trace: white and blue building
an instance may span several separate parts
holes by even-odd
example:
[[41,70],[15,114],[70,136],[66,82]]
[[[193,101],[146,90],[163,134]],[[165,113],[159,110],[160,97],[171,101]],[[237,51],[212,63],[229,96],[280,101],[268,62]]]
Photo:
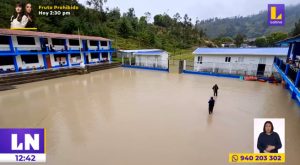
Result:
[[284,59],[288,51],[288,48],[281,47],[275,48],[198,48],[193,52],[194,58],[193,71],[200,72],[207,72],[223,74],[244,75],[260,75],[269,76],[273,71],[273,65],[274,57],[278,57],[280,59]]
[[276,58],[274,60],[274,65],[276,69],[281,75],[285,83],[286,88],[290,91],[291,94],[293,99],[297,100],[300,106],[300,90],[299,92],[300,84],[300,35],[294,37],[286,39],[282,41],[278,42],[278,45],[288,45],[289,47],[288,51],[284,59]]
[[89,65],[97,63],[108,62],[112,61],[112,53],[115,51],[112,47],[112,40],[100,37],[68,34],[49,33],[41,32],[27,31],[4,29],[0,29],[0,73],[12,72],[16,72],[29,70],[68,67],[76,66],[82,63]]
[[132,67],[148,69],[158,69],[167,70],[168,68],[168,60],[169,56],[168,52],[160,49],[142,49],[138,50],[121,50],[119,51],[121,55],[122,59],[122,65],[126,67]]

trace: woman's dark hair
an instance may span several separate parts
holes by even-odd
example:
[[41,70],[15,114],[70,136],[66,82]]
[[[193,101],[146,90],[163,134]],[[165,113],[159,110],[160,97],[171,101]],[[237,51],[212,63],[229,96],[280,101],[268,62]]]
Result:
[[26,8],[26,7],[29,3],[32,7],[32,4],[29,2],[28,1],[25,5],[25,9],[24,12],[27,16],[28,15],[32,16],[33,14],[33,9],[31,7],[31,13],[27,13]]
[[[25,8],[24,13],[26,16],[31,18],[31,21],[28,21],[27,25],[26,23],[26,28],[30,28],[35,27],[34,18],[35,20],[33,12],[32,5],[30,2],[28,2],[25,4]],[[31,6],[31,12],[29,13],[27,12],[26,7],[29,3]]]
[[[20,7],[22,9],[21,12],[22,13],[17,13],[15,10],[11,21],[16,18],[17,18],[17,21],[20,22],[21,22],[23,14],[23,7],[21,2],[17,2],[15,6],[16,7]],[[19,16],[18,18],[18,14],[21,14]]]
[[266,124],[270,124],[271,126],[271,132],[273,132],[274,128],[272,122],[271,121],[267,121],[264,123],[263,132],[266,133],[265,126],[266,128]]

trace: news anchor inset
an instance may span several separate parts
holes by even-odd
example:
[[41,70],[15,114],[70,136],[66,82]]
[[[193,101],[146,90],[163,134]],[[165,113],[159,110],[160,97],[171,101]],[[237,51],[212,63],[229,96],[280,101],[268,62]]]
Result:
[[279,150],[282,146],[282,144],[279,136],[278,133],[274,132],[273,129],[274,131],[273,123],[270,121],[266,121],[263,128],[263,132],[259,135],[257,143],[257,147],[261,154],[262,153],[278,153],[278,148]]

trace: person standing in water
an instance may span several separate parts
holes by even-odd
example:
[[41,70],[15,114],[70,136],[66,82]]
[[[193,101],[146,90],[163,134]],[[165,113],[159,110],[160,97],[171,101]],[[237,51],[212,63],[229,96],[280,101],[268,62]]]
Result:
[[214,103],[215,105],[215,99],[214,101],[213,97],[211,97],[208,103],[209,105],[209,114],[213,113]]
[[215,84],[212,89],[213,89],[214,95],[214,96],[218,96],[218,90],[219,88],[217,84]]

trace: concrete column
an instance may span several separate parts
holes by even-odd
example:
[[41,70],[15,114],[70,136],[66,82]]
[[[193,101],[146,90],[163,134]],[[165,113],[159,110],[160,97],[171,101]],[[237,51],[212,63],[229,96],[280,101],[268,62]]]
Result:
[[15,72],[18,72],[19,70],[18,63],[17,62],[17,58],[16,60],[17,56],[14,56],[13,58],[14,62]]
[[47,60],[46,59],[46,55],[44,54],[42,55],[43,57],[44,68],[47,69],[48,67]]

